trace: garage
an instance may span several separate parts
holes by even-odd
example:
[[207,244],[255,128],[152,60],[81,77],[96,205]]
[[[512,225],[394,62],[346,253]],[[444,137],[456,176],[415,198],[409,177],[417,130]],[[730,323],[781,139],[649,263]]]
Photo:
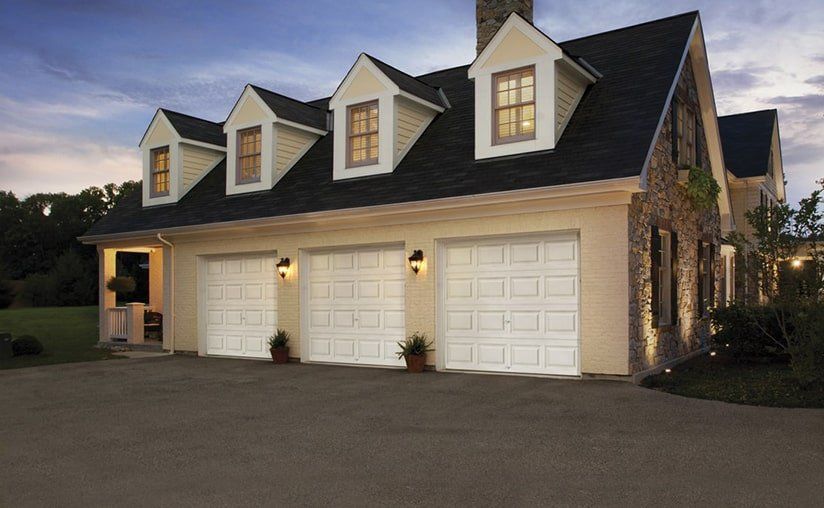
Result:
[[303,328],[308,331],[308,359],[312,362],[383,366],[400,366],[404,364],[396,356],[396,343],[405,337],[405,257],[403,245],[350,248],[309,252],[304,255],[304,265],[308,271],[302,282],[302,307],[305,311]]
[[548,233],[538,235],[447,241],[440,250],[439,268],[439,325],[441,346],[445,349],[444,367],[448,369],[513,373],[560,375],[580,375],[579,241],[576,233]]
[[234,255],[210,258],[206,261],[205,278],[206,354],[211,355],[236,357],[269,358],[267,339],[277,328],[277,283],[274,253]]

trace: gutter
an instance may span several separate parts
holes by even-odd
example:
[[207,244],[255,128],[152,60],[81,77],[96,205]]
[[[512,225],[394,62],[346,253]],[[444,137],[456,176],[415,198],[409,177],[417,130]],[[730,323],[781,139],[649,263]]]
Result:
[[174,275],[175,260],[174,255],[175,252],[174,245],[163,237],[161,233],[157,233],[157,239],[170,248],[169,287],[169,298],[171,313],[171,322],[169,326],[170,334],[170,353],[175,355],[175,336],[174,332],[175,318],[175,311],[174,288],[175,284]]

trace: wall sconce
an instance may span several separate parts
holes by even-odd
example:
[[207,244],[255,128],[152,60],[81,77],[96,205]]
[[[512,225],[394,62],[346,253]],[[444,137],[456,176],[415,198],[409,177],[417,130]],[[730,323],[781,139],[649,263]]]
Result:
[[800,268],[802,265],[802,260],[798,258],[794,258],[791,263],[792,267],[796,269]]
[[424,257],[422,250],[414,250],[412,254],[408,259],[411,267],[415,274],[417,274],[421,268]]
[[285,278],[288,273],[290,265],[290,260],[287,256],[287,258],[282,258],[276,265],[277,270],[280,276],[285,279]]

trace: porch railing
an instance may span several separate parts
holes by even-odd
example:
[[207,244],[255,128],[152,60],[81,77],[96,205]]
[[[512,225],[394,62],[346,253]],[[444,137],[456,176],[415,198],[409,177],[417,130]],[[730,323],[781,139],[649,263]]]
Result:
[[126,307],[115,307],[107,309],[108,323],[108,327],[110,338],[115,339],[129,339],[128,332],[127,309]]

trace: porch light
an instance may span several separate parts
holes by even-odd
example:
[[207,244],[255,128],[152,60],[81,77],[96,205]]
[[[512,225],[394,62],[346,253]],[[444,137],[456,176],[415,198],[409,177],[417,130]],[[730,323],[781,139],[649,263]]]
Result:
[[280,276],[285,279],[285,278],[288,273],[290,265],[290,260],[287,256],[287,258],[283,258],[276,264],[277,270]]
[[796,269],[800,268],[802,265],[802,260],[798,258],[794,258],[791,263],[792,267]]
[[408,259],[411,267],[413,271],[417,274],[421,268],[422,264],[424,258],[422,250],[414,250],[412,254]]

